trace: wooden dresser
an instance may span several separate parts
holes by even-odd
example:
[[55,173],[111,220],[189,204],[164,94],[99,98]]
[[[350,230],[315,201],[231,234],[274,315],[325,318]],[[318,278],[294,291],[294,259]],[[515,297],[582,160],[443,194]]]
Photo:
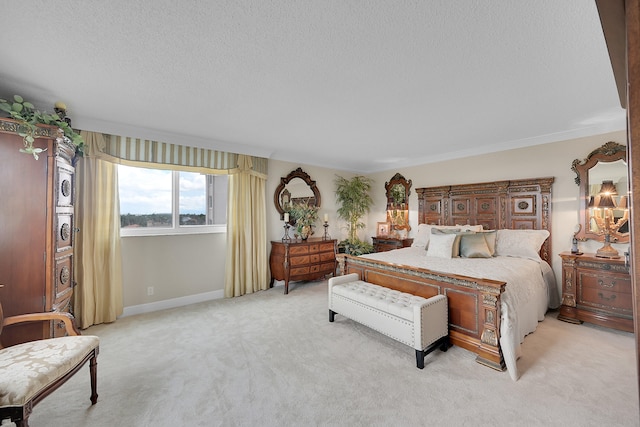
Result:
[[[0,171],[0,269],[0,295],[6,316],[28,313],[59,311],[70,312],[73,289],[74,191],[74,174],[73,159],[75,155],[75,147],[68,139],[62,138],[54,126],[39,127],[34,146],[45,149],[36,160],[32,155],[19,152],[24,140],[18,135],[16,122],[9,119],[0,119],[0,157],[2,164]],[[12,326],[3,330],[2,339],[5,346],[26,341],[64,335],[64,326],[48,322]]]
[[406,247],[410,247],[413,242],[413,238],[408,238],[402,239],[390,237],[373,237],[372,239],[375,252],[381,252]]
[[580,323],[584,321],[606,327],[633,332],[633,316],[631,282],[629,268],[625,263],[624,257],[613,259],[599,258],[592,254],[575,255],[569,252],[560,253],[562,260],[562,303],[559,314],[558,319],[573,323]]
[[306,241],[293,239],[289,242],[277,241],[272,241],[270,258],[271,280],[270,285],[273,286],[274,280],[284,280],[285,284],[284,294],[288,294],[289,281],[313,280],[321,278],[329,274],[336,275],[336,256],[337,240],[323,240],[319,238],[310,238]]

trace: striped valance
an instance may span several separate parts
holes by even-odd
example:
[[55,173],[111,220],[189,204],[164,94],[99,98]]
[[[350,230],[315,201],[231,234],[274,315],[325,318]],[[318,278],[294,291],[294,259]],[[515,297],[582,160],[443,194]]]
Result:
[[[135,164],[141,166],[153,164],[153,167],[168,168],[201,171],[208,173],[233,173],[238,167],[239,154],[155,141],[114,135],[105,135],[105,147],[100,149],[100,156],[110,157],[120,163]],[[252,157],[252,171],[262,174],[267,176],[268,164],[268,159],[260,157]]]

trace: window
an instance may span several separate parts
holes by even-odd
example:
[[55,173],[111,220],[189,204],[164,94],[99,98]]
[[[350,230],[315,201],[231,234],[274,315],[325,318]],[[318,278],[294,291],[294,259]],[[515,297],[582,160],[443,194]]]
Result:
[[119,165],[118,172],[121,225],[121,235],[154,235],[222,232],[226,230],[227,175],[207,175],[199,173],[143,168]]

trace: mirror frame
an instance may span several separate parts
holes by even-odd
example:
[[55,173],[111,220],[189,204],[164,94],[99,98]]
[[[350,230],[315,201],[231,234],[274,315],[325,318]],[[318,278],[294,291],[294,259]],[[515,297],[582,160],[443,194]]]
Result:
[[[628,166],[627,155],[627,147],[612,141],[609,141],[602,146],[594,150],[583,160],[575,159],[572,163],[571,169],[576,173],[575,183],[579,186],[580,222],[580,229],[573,235],[580,240],[592,239],[590,240],[604,241],[604,235],[591,232],[589,225],[589,211],[588,206],[589,196],[589,170],[598,164],[598,162],[613,162],[619,160],[624,160]],[[625,243],[629,242],[629,232],[625,236],[616,232],[611,234],[612,240],[616,243]]]
[[314,195],[316,201],[315,205],[320,208],[321,204],[321,198],[320,193],[316,185],[316,181],[312,180],[308,174],[305,173],[300,167],[290,173],[285,177],[281,177],[281,181],[274,193],[274,202],[276,209],[280,215],[280,219],[284,221],[284,210],[280,204],[280,194],[284,191],[287,184],[293,179],[298,178],[303,180],[310,188]]
[[385,183],[386,196],[387,200],[387,221],[390,222],[389,213],[388,214],[389,207],[393,205],[393,200],[391,196],[392,188],[396,185],[402,185],[405,189],[405,196],[406,212],[405,225],[399,226],[394,226],[394,229],[399,230],[405,229],[410,232],[411,228],[408,221],[409,202],[410,190],[412,184],[412,180],[406,180],[404,176],[397,172],[389,181]]

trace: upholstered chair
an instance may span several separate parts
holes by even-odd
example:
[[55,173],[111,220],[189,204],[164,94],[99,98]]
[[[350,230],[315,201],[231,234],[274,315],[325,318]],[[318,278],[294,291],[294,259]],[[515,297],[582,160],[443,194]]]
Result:
[[[50,312],[19,315],[3,318],[2,306],[0,303],[0,423],[5,425],[10,418],[8,425],[28,426],[28,419],[35,405],[63,384],[79,370],[88,360],[90,364],[91,400],[92,405],[97,402],[97,357],[99,350],[99,339],[95,336],[82,336],[76,328],[71,314]],[[26,322],[53,321],[64,325],[67,336],[34,341],[2,348],[1,337],[3,327]]]

